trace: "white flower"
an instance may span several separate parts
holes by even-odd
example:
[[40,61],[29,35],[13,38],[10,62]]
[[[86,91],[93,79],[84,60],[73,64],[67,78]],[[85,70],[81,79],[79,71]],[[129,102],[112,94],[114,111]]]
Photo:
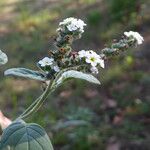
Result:
[[139,45],[143,43],[144,39],[138,32],[128,31],[130,32],[124,32],[124,35],[128,36],[126,37],[131,37],[131,36],[136,39],[137,43],[138,45],[139,43]]
[[91,50],[88,51],[82,50],[78,52],[79,59],[80,58],[85,58],[85,60],[88,64],[89,63],[94,67],[98,65],[99,64],[103,69],[104,67],[104,60],[99,56],[101,55],[99,55],[95,52]]
[[87,51],[83,50],[82,50],[78,52],[79,58],[82,58],[87,56]]
[[104,67],[104,60],[99,56],[101,55],[99,55],[95,52],[91,50],[90,51],[86,51],[88,52],[86,56],[86,62],[89,63],[94,67],[98,65],[99,64],[103,69]]
[[83,28],[85,25],[86,27],[86,25],[83,20],[79,19],[78,18],[77,25],[78,27]]
[[38,62],[41,66],[41,67],[50,66],[53,64],[54,59],[52,58],[44,57],[46,58],[44,58]]
[[76,24],[77,27],[79,28],[80,32],[84,32],[84,26],[86,26],[86,24],[80,19],[79,19]]
[[74,31],[79,30],[81,33],[84,32],[84,26],[86,26],[86,24],[80,19],[78,19],[71,17],[69,18],[68,18],[59,23],[59,26],[64,26],[62,25],[66,26],[69,31]]
[[86,58],[86,62],[92,64],[90,65],[94,67],[97,66],[98,62],[98,58],[94,56],[90,55]]
[[90,70],[93,74],[98,74],[98,69],[95,67],[91,67]]
[[59,72],[60,70],[60,69],[56,64],[53,68],[55,72]]

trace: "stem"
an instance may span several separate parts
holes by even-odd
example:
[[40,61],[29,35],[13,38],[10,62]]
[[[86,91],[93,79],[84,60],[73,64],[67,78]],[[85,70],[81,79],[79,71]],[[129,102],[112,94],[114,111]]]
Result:
[[41,96],[35,100],[23,113],[18,117],[20,117],[24,115],[32,109],[33,109],[33,108],[37,103],[40,99],[41,97]]
[[[50,83],[48,85],[46,89],[42,95],[38,98],[24,111],[16,120],[21,119],[25,119],[30,116],[30,115],[34,113],[39,109],[46,99],[50,93],[51,93],[59,86],[61,85],[57,85],[57,81],[58,79],[61,75],[62,74],[69,69],[71,69],[75,68],[75,67],[71,67],[67,69],[65,69],[61,71],[56,75],[55,79],[52,79]],[[77,66],[76,67],[77,68],[81,66],[81,65]]]
[[52,93],[54,90],[55,89],[53,85],[55,84],[53,84],[54,80],[51,85],[51,83],[50,82],[43,94],[38,98],[24,111],[17,119],[24,119],[28,117],[32,114],[36,112],[41,106],[44,102],[50,93]]

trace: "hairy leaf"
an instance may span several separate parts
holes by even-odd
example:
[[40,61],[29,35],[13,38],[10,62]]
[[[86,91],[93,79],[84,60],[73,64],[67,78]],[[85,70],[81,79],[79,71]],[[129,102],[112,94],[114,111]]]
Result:
[[7,55],[0,50],[0,65],[2,65],[8,62],[8,58]]
[[12,124],[5,129],[2,135],[1,141],[0,144],[0,150],[8,150],[6,149],[15,150],[53,150],[53,148],[50,140],[44,129],[38,125],[33,123],[27,124],[23,121],[21,120],[19,121],[13,122]]
[[30,69],[22,68],[14,68],[6,70],[4,74],[7,75],[17,76],[27,78],[38,80],[43,81],[47,80],[46,79],[46,78],[44,74],[40,72],[31,70]]
[[99,80],[92,75],[90,74],[88,74],[81,72],[73,70],[69,70],[69,71],[64,72],[58,80],[57,79],[56,86],[59,86],[61,83],[70,78],[73,78],[82,79],[92,83],[99,84],[100,84]]

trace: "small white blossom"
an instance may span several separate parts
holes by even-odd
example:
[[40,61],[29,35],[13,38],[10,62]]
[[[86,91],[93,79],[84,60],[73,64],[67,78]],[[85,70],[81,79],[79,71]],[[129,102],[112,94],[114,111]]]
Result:
[[79,28],[80,32],[84,32],[84,26],[86,26],[86,24],[80,19],[79,18],[76,24],[77,27]]
[[128,31],[130,32],[124,32],[124,35],[128,36],[126,37],[131,37],[131,36],[136,39],[137,43],[138,45],[139,43],[139,45],[143,43],[144,39],[138,32]]
[[89,51],[87,51],[86,60],[87,63],[89,63],[94,67],[98,65],[99,64],[103,69],[104,67],[104,60],[99,56],[101,55],[99,55],[95,52],[91,50]]
[[59,72],[60,70],[60,69],[56,64],[53,68],[55,72]]
[[98,74],[98,71],[97,67],[91,67],[90,70],[93,74]]
[[99,64],[103,69],[104,67],[104,60],[99,56],[101,55],[99,55],[95,52],[91,50],[88,51],[82,50],[78,52],[79,59],[80,58],[85,58],[85,60],[86,62],[92,64],[90,65],[94,67],[97,66]]
[[81,58],[86,57],[87,53],[87,51],[83,50],[82,50],[78,52],[79,58]]
[[46,57],[44,58],[38,62],[41,66],[41,67],[50,66],[53,64],[54,59],[52,58]]
[[95,57],[91,55],[92,56],[88,56],[86,59],[86,62],[92,64],[90,65],[94,67],[97,66],[97,57]]

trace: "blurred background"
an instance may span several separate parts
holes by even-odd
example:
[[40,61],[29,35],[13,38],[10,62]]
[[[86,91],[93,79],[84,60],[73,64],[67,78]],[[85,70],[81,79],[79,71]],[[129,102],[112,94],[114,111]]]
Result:
[[0,69],[0,108],[9,118],[14,119],[30,105],[42,92],[41,83],[34,81],[17,78],[3,77],[3,71],[12,67],[24,67],[37,70],[36,62],[47,55],[49,51],[53,46],[53,40],[56,35],[56,30],[59,22],[68,17],[76,17],[84,20],[87,24],[83,38],[73,43],[73,47],[76,51],[83,49],[90,49],[99,50],[105,47],[105,44],[109,44],[114,39],[120,39],[124,32],[129,30],[138,31],[145,39],[144,44],[136,48],[131,49],[127,52],[106,61],[106,68],[100,71],[98,78],[102,82],[101,86],[94,85],[80,80],[72,80],[62,86],[54,93],[47,100],[43,107],[35,114],[28,119],[28,122],[35,122],[41,125],[45,128],[52,140],[55,150],[150,150],[150,78],[149,74],[150,52],[150,1],[146,0],[0,0],[0,49],[7,53],[10,61]]

